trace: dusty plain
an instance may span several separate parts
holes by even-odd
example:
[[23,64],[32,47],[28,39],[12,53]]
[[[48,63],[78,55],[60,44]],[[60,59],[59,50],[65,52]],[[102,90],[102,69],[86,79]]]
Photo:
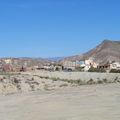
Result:
[[[29,88],[22,84],[26,84],[32,85],[28,81],[23,83],[23,82],[14,81],[16,82],[9,85],[13,84],[14,85],[13,89],[10,93],[4,94],[1,91],[0,98],[0,120],[120,120],[120,89],[119,74],[111,75],[115,79],[116,79],[116,75],[118,75],[117,79],[118,80],[113,82],[107,83],[92,84],[86,85],[88,84],[82,85],[74,85],[74,83],[70,83],[66,86],[63,85],[65,81],[61,81],[60,75],[56,76],[59,80],[55,79],[55,80],[51,77],[49,76],[49,78],[45,78],[48,74],[47,72],[45,76],[42,76],[39,72],[40,81],[42,81],[41,83],[48,84],[55,84],[57,87],[51,90],[49,85],[49,89],[31,90],[29,92]],[[25,88],[27,89],[24,91],[18,92],[16,85],[19,83],[22,87],[21,91],[24,87]],[[39,81],[38,78],[38,73],[34,73],[34,79],[29,76],[28,80],[35,80]],[[3,82],[7,82],[7,78],[1,82],[1,86],[6,84]],[[65,75],[68,74],[76,74],[80,75],[77,73],[65,73]],[[26,79],[25,74],[32,74],[30,73],[26,73],[22,74]],[[97,73],[92,73],[91,77],[95,75]],[[79,73],[83,75],[85,73]],[[106,76],[101,74],[100,76]],[[45,83],[43,82],[43,80],[47,82]],[[50,75],[54,73],[49,73]],[[63,86],[58,86],[62,84]],[[58,74],[62,74],[60,73],[55,73]],[[74,79],[78,79],[77,77]],[[110,76],[109,73],[108,76]],[[14,80],[16,80],[15,77]],[[34,83],[33,81],[31,82]]]

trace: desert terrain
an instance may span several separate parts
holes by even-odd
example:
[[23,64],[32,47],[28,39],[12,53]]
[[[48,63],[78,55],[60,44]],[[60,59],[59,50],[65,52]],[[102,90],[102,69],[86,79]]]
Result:
[[101,84],[119,83],[120,83],[120,74],[118,73],[98,73],[80,72],[57,72],[41,71],[38,70],[29,72],[13,73],[4,73],[0,75],[0,94],[6,95],[8,94],[19,93],[23,93],[33,91],[53,91],[61,89],[66,88],[78,87],[84,85],[91,85],[96,84],[94,85]]
[[21,73],[0,75],[0,120],[119,120],[120,118],[120,81],[120,74],[104,73],[90,73],[84,72],[86,73],[74,72],[58,72],[38,71],[33,72],[27,72]]
[[0,96],[0,120],[119,120],[120,118],[120,84],[118,83],[111,83],[113,84],[108,84],[90,85],[78,86],[80,87],[65,88],[61,90],[51,91],[41,91],[26,93],[19,94],[3,95]]

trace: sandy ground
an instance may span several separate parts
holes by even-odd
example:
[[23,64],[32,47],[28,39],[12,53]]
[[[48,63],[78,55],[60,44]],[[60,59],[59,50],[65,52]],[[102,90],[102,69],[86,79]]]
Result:
[[51,91],[43,91],[27,93],[17,94],[13,94],[5,96],[1,95],[0,98],[0,120],[120,120],[120,84],[116,82],[116,84],[112,83],[113,84],[90,85],[87,85],[78,87],[70,88],[65,88],[61,90]]

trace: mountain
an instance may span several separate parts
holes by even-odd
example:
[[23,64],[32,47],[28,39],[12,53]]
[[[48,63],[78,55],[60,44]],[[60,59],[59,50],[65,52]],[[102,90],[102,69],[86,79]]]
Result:
[[49,60],[55,62],[57,62],[64,59],[66,57],[53,57],[51,58],[46,58]]
[[67,60],[72,61],[79,60],[83,60],[91,58],[93,58],[94,61],[98,63],[105,63],[109,61],[113,61],[120,62],[120,41],[114,41],[108,40],[104,40],[103,42],[93,49],[89,51],[88,52],[81,55],[77,55],[69,57],[67,57],[60,62],[63,62]]

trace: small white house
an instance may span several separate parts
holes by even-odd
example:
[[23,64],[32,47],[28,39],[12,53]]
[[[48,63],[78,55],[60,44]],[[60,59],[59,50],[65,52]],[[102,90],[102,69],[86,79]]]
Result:
[[11,64],[12,63],[12,59],[8,58],[9,59],[5,59],[4,62],[7,64]]
[[113,69],[120,70],[120,63],[116,62],[110,64],[110,69]]
[[89,60],[85,60],[84,63],[80,64],[82,65],[80,66],[84,68],[84,71],[88,71],[91,67],[97,68],[98,64],[93,61],[92,59],[87,59]]

